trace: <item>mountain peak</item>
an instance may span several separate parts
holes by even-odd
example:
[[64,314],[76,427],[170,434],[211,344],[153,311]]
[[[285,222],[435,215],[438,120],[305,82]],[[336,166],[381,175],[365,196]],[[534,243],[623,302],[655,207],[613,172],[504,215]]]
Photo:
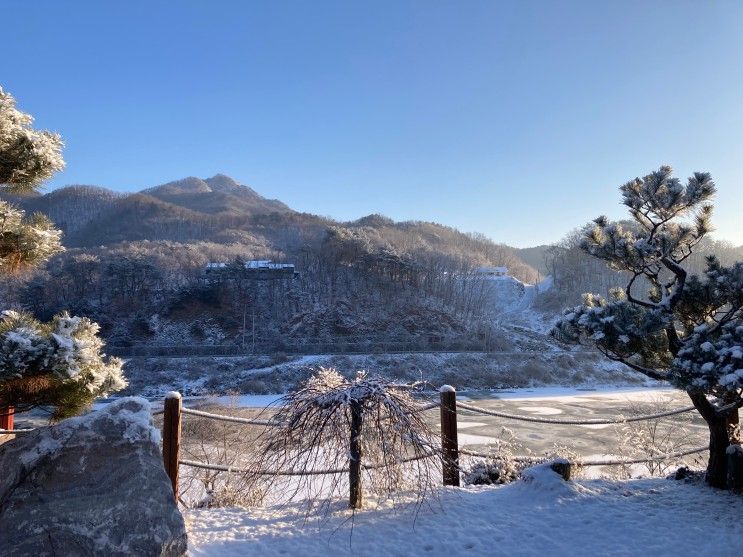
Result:
[[213,191],[226,192],[235,193],[233,192],[252,193],[256,193],[250,188],[241,184],[231,177],[224,174],[219,173],[214,176],[203,180]]
[[180,180],[170,182],[151,188],[145,189],[142,193],[157,195],[176,195],[200,193],[209,193],[211,190],[207,183],[199,178],[193,177],[187,177]]
[[152,188],[143,190],[142,193],[172,204],[202,213],[210,213],[261,214],[291,211],[286,205],[276,200],[266,199],[247,186],[241,184],[231,177],[221,173],[208,178],[188,177]]

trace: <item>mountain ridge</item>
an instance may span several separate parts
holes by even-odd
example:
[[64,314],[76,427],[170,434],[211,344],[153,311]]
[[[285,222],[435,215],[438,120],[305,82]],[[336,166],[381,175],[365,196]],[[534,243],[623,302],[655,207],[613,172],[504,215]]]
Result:
[[432,266],[436,258],[449,263],[479,266],[496,265],[506,266],[522,281],[533,282],[547,273],[543,263],[544,247],[518,249],[496,243],[480,234],[465,234],[453,227],[438,223],[412,220],[398,222],[381,214],[373,213],[351,221],[338,221],[326,217],[296,211],[281,201],[265,197],[226,174],[219,173],[207,178],[189,176],[130,193],[120,193],[96,185],[71,185],[46,193],[10,199],[28,212],[41,212],[48,215],[63,232],[63,243],[68,248],[92,248],[98,246],[113,246],[122,242],[169,241],[181,243],[208,242],[223,245],[241,244],[244,238],[249,246],[266,245],[263,256],[273,253],[295,258],[303,248],[319,249],[330,230],[344,230],[335,240],[357,246],[352,249],[370,249],[415,259],[426,258]]

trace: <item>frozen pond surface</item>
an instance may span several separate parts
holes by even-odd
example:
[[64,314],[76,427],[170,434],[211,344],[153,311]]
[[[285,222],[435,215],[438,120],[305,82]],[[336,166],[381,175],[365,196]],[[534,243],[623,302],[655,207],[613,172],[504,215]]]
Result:
[[[553,449],[554,445],[566,446],[585,458],[617,453],[620,438],[630,426],[634,429],[643,428],[642,434],[648,434],[646,424],[658,423],[657,432],[660,436],[681,434],[690,446],[701,446],[707,442],[707,428],[703,421],[693,412],[629,426],[625,424],[609,425],[570,425],[533,423],[460,412],[458,419],[460,444],[477,450],[503,435],[502,428],[507,427],[524,447],[538,454]],[[464,393],[459,398],[479,407],[525,416],[544,417],[552,419],[599,419],[652,413],[691,406],[686,393],[671,388],[613,389],[591,391],[560,388],[517,390],[501,393]],[[686,428],[686,433],[681,433],[680,423]]]

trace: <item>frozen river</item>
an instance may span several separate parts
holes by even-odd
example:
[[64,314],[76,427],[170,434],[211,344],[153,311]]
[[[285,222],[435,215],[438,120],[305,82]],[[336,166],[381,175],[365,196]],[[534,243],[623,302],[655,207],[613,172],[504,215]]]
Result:
[[[522,447],[538,454],[549,451],[556,445],[567,447],[584,458],[618,454],[621,438],[631,433],[647,438],[654,433],[662,444],[665,437],[680,437],[690,446],[701,446],[707,442],[707,428],[703,421],[693,412],[635,424],[582,425],[541,424],[480,415],[462,411],[458,417],[459,444],[477,450],[503,436],[502,428],[508,428]],[[536,416],[554,419],[577,419],[581,420],[626,417],[636,414],[646,414],[687,407],[691,404],[685,393],[671,389],[621,389],[586,391],[571,389],[535,389],[496,393],[462,393],[458,399],[483,408],[527,416]]]

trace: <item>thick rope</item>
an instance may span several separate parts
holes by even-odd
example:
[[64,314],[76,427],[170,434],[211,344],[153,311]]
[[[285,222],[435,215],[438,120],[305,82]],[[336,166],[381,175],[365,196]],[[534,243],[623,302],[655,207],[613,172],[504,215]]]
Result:
[[417,413],[422,412],[436,408],[440,406],[440,402],[432,402],[432,403],[420,407],[412,411],[411,413]]
[[211,413],[203,411],[185,408],[182,408],[182,413],[185,414],[193,415],[220,421],[251,425],[266,426],[276,426],[281,425],[279,422],[266,420],[261,420],[229,416]]
[[576,463],[580,466],[620,465],[637,464],[649,462],[655,462],[662,461],[707,451],[709,450],[709,446],[704,446],[688,450],[665,454],[660,455],[648,458],[628,459],[602,460],[581,460]]
[[16,429],[10,430],[4,429],[0,429],[0,435],[13,435],[29,433],[35,430],[33,429],[35,428],[30,428],[28,429]]
[[512,414],[493,410],[489,410],[463,403],[457,401],[457,408],[467,410],[481,414],[502,418],[535,423],[539,423],[565,425],[608,425],[642,421],[660,418],[685,413],[695,410],[694,406],[687,407],[659,413],[638,416],[626,417],[621,416],[613,419],[589,419],[585,420],[573,419],[567,419],[563,420],[550,418],[544,418],[533,416],[525,416]]
[[348,469],[332,469],[305,471],[254,471],[243,468],[226,466],[211,464],[188,460],[179,460],[179,464],[195,468],[233,473],[269,476],[295,476],[328,475],[343,473],[348,471]]
[[[311,470],[307,471],[266,471],[262,470],[256,471],[242,468],[211,464],[196,461],[186,460],[179,460],[179,464],[191,467],[209,470],[220,471],[235,473],[268,476],[306,476],[339,474],[348,472],[349,468]],[[404,459],[386,464],[372,465],[366,465],[362,464],[362,468],[366,470],[371,470],[383,468],[397,464],[402,464],[437,456],[435,452]]]
[[[581,466],[608,466],[638,464],[642,463],[662,461],[707,451],[709,446],[704,446],[682,451],[657,455],[658,456],[633,459],[614,459],[586,460],[580,459],[570,464]],[[464,455],[481,458],[492,458],[496,455],[492,453],[487,453],[472,451],[465,449],[460,449],[459,453]],[[509,458],[515,462],[532,463],[540,462],[547,460],[543,458],[529,456],[517,456]]]
[[[238,423],[251,425],[268,426],[278,426],[282,423],[274,421],[243,418],[216,414],[183,407],[181,413],[194,415],[219,421]],[[420,407],[413,411],[415,413],[426,411],[438,407],[440,403],[436,402]],[[163,412],[162,411],[153,412],[154,416]]]
[[[495,453],[487,453],[483,452],[471,451],[467,449],[459,448],[459,454],[469,456],[481,458],[490,459],[496,456]],[[545,460],[544,458],[535,457],[527,456],[513,456],[508,458],[514,462],[533,463],[539,462]]]

